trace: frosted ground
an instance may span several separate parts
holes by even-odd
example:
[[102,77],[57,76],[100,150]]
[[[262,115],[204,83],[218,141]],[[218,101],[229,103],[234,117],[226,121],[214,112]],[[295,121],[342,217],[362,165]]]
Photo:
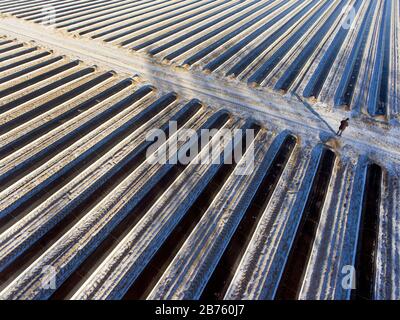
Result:
[[[399,1],[314,1],[310,0],[244,1],[4,1],[0,2],[0,73],[0,297],[7,299],[119,299],[123,298],[178,299],[218,298],[235,299],[347,299],[352,298],[400,299],[399,102]],[[244,176],[235,175],[236,165],[150,165],[143,160],[143,150],[149,146],[144,135],[152,128],[163,128],[170,119],[177,120],[181,128],[259,128],[254,144],[256,168]],[[342,285],[345,266],[357,266],[357,289],[352,291]],[[351,125],[340,140],[333,137],[339,124],[347,116]],[[43,286],[49,265],[56,280],[55,286]]]

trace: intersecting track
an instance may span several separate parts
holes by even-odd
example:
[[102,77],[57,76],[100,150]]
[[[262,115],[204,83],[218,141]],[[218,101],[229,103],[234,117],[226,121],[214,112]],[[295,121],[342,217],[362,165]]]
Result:
[[[160,90],[149,83],[97,66],[50,51],[39,46],[4,37],[0,43],[0,299],[198,299],[202,298],[249,299],[299,298],[303,299],[400,298],[399,275],[399,163],[386,161],[387,168],[377,164],[373,154],[358,154],[354,150],[343,155],[312,136],[238,116],[219,105],[209,106],[196,99],[187,99],[179,93]],[[188,128],[199,134],[179,140],[178,150],[170,149],[169,142],[163,145],[172,157],[179,152],[185,154],[190,146],[197,145],[201,153],[188,163],[154,163],[147,161],[148,152],[156,142],[145,138],[152,129],[161,129],[170,143]],[[195,161],[216,145],[221,147],[215,157],[221,160],[239,150],[243,156],[232,163]],[[342,286],[343,267],[350,265],[359,269],[356,292]],[[200,144],[201,129],[214,129],[206,145]],[[239,139],[221,139],[222,128],[239,135]],[[18,3],[2,1],[3,7],[18,8]],[[56,287],[43,285],[49,278],[50,271]],[[170,121],[176,121],[178,132],[171,130]],[[122,5],[125,1],[113,1],[106,6]],[[148,5],[146,1],[137,1],[129,5]],[[252,154],[255,166],[247,166]],[[158,1],[161,5],[179,1]],[[73,5],[66,1],[64,11]]]

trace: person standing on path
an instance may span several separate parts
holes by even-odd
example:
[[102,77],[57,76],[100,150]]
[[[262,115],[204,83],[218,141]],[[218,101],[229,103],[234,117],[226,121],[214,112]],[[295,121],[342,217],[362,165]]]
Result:
[[349,121],[350,119],[348,118],[346,119],[341,121],[341,123],[339,129],[337,133],[337,136],[342,136],[342,134],[346,129],[349,125]]

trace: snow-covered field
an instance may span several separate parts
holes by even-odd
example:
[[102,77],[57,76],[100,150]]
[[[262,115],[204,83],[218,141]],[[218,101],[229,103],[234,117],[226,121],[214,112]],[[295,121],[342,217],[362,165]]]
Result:
[[[146,299],[196,299],[203,298],[248,299],[347,299],[351,298],[400,299],[400,213],[399,40],[400,1],[328,1],[306,0],[246,1],[182,0],[49,1],[0,0],[0,223],[0,298],[7,299]],[[244,160],[236,164],[149,164],[144,153],[151,144],[144,138],[152,128],[162,128],[172,140],[166,124],[177,120],[180,130],[260,128],[253,141],[255,166],[244,175],[235,174]],[[357,288],[351,291],[343,282],[348,267],[355,267]],[[334,138],[338,125],[344,117],[351,117],[350,126],[340,139]],[[348,28],[343,26],[353,5],[354,15]],[[47,286],[50,271],[55,283]]]

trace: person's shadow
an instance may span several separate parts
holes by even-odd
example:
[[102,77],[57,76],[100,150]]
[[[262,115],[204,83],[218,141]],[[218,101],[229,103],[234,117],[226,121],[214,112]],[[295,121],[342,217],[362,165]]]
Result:
[[336,137],[336,131],[320,116],[318,112],[316,112],[312,106],[301,98],[297,93],[293,93],[293,94],[304,106],[324,124],[330,132],[332,134],[329,134],[325,132],[321,132],[320,135],[321,141],[326,141],[332,138],[332,137]]

